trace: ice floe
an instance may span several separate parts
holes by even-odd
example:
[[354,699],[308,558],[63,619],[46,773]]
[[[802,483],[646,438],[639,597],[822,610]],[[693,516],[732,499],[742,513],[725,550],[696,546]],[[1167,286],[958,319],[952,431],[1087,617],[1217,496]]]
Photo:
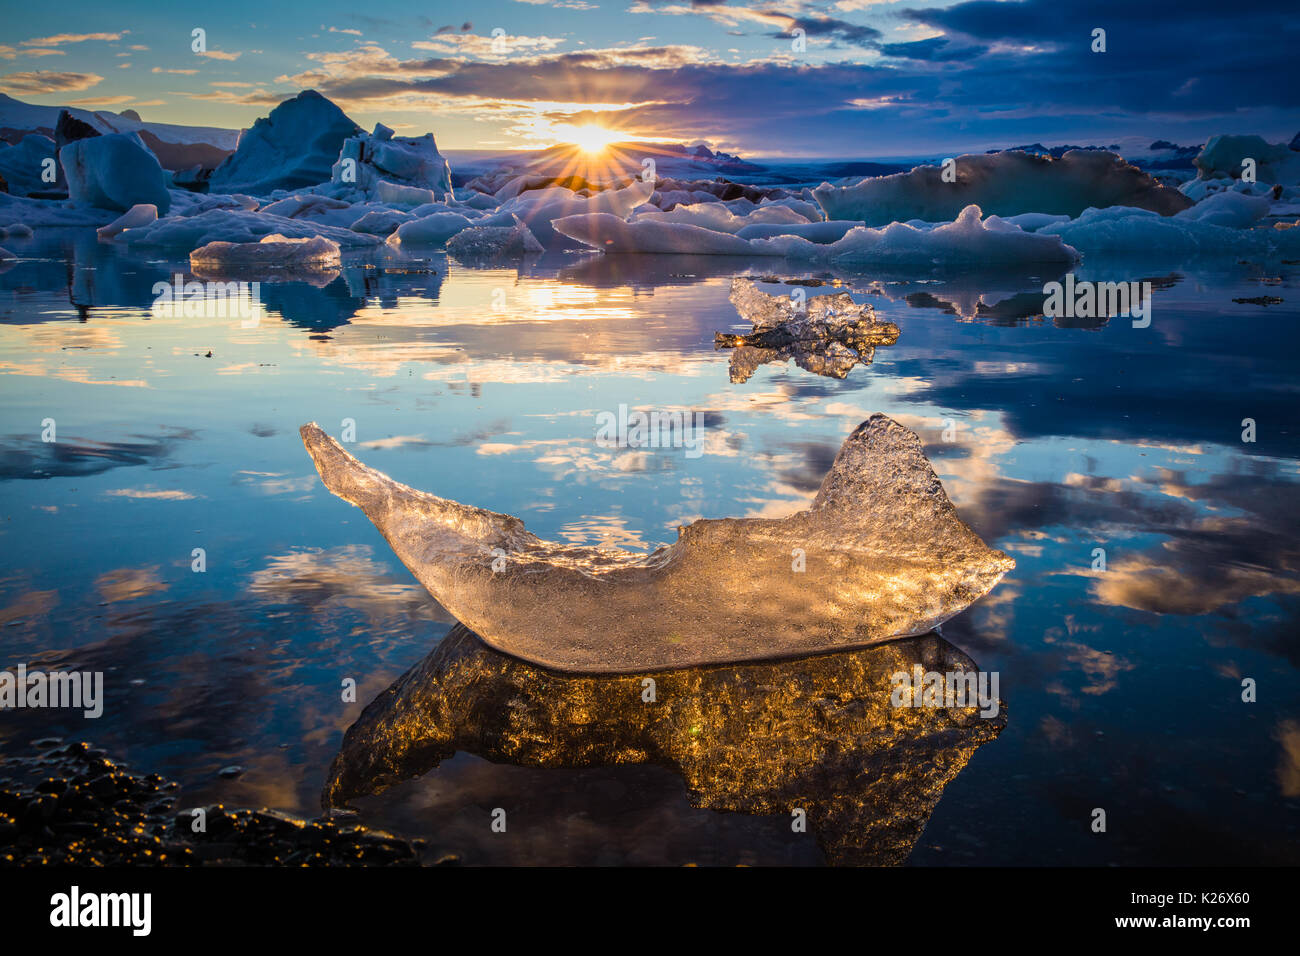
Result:
[[824,245],[793,235],[748,239],[692,225],[639,218],[629,223],[609,214],[566,217],[551,224],[556,230],[591,247],[610,253],[648,253],[714,255],[762,255],[828,262],[841,267],[1013,267],[1028,264],[1068,264],[1078,259],[1078,252],[1056,238],[1028,232],[994,217],[982,221],[980,208],[972,205],[963,210],[955,221],[938,225],[895,223],[882,228],[854,227],[838,240]]
[[330,240],[344,249],[378,245],[382,242],[377,237],[356,232],[350,229],[244,210],[217,209],[186,217],[170,217],[140,228],[128,229],[117,238],[131,246],[165,247],[187,252],[214,241],[239,243],[258,242],[265,236],[276,234],[289,238],[309,238],[319,236]]

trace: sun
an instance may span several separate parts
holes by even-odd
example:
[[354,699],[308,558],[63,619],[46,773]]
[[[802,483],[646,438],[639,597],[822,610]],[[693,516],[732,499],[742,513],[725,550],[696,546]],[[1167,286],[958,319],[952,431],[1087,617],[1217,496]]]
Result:
[[593,125],[571,126],[563,131],[563,136],[587,154],[597,154],[603,152],[611,144],[618,141],[621,136],[618,132]]

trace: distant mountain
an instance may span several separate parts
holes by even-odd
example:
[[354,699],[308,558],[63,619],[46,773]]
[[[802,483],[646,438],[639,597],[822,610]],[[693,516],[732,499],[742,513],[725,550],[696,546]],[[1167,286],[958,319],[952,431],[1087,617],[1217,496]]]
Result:
[[134,109],[116,113],[109,111],[93,111],[72,107],[46,106],[25,103],[0,92],[0,140],[16,145],[26,135],[37,133],[53,138],[59,114],[64,108],[75,118],[90,125],[100,133],[137,132],[167,170],[180,170],[199,165],[205,168],[214,168],[235,150],[240,131],[209,127],[188,126],[144,121]]

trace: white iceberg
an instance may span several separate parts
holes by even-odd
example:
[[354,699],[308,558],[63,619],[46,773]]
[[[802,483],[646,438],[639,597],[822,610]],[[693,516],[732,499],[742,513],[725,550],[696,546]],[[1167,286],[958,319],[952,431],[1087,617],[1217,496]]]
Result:
[[167,184],[167,178],[158,160],[135,133],[97,136],[72,142],[60,149],[59,158],[68,186],[70,202],[123,212],[138,204],[152,204],[163,216],[169,211],[172,201]]
[[432,132],[419,137],[396,137],[388,127],[378,123],[371,134],[359,133],[346,139],[331,170],[330,180],[335,185],[354,188],[360,195],[388,203],[415,205],[431,201],[452,191],[450,168],[445,158],[439,153]]
[[46,192],[59,188],[54,182],[47,182],[41,177],[47,166],[45,161],[56,157],[55,140],[40,134],[30,134],[14,145],[0,143],[0,173],[7,185],[9,194],[16,196],[26,196],[32,193]]
[[1294,151],[1285,144],[1270,144],[1258,135],[1217,135],[1211,138],[1193,161],[1198,170],[1198,179],[1239,179],[1242,175],[1246,158],[1254,161],[1255,180],[1260,183],[1295,185],[1300,184],[1300,152]]

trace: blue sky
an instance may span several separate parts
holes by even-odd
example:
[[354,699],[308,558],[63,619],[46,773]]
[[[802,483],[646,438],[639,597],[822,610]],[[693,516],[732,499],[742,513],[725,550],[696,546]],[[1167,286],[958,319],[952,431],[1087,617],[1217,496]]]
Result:
[[[408,135],[433,130],[444,149],[539,147],[563,140],[566,129],[593,123],[625,130],[629,138],[702,142],[751,155],[874,157],[988,148],[1030,142],[1100,144],[1158,139],[1196,145],[1217,132],[1257,132],[1287,142],[1300,128],[1300,22],[1293,3],[1133,2],[1126,0],[984,0],[938,4],[904,0],[481,0],[422,5],[374,0],[364,3],[275,4],[232,1],[206,11],[139,2],[37,5],[9,10],[0,44],[0,90],[28,102],[136,111],[149,120],[242,128],[300,89],[318,88],[366,127],[380,120]],[[207,31],[203,56],[190,49],[193,28]],[[1106,29],[1106,53],[1092,51],[1094,28]]]

